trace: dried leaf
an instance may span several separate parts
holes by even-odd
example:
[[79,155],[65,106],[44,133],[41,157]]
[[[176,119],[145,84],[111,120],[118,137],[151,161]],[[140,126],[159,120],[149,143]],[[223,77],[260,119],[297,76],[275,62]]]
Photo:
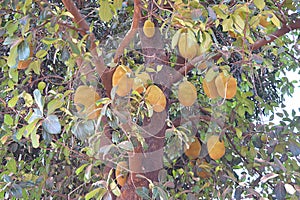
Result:
[[262,177],[260,181],[262,183],[264,183],[271,179],[272,179],[278,176],[278,174],[273,173],[269,173],[271,174],[268,174]]

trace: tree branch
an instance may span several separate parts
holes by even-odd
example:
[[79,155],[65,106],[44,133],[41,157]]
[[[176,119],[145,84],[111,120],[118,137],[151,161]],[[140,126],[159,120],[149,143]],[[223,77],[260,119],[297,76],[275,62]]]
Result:
[[[274,33],[270,34],[262,39],[255,42],[254,44],[250,45],[250,49],[253,51],[254,50],[256,50],[265,45],[272,42],[276,39],[290,32],[291,31],[298,29],[300,29],[300,19],[296,19],[295,22],[291,23],[292,24],[285,25],[281,28],[275,31]],[[189,62],[184,66],[179,69],[178,72],[182,75],[186,74],[188,72],[194,68],[196,63],[200,63],[206,61],[209,57],[209,59],[218,60],[222,55],[221,53],[217,53],[211,57],[202,55],[195,58]],[[172,82],[174,83],[180,80],[181,76],[175,76]]]
[[252,45],[250,47],[251,50],[255,50],[269,43],[274,41],[276,39],[284,35],[289,32],[300,28],[300,19],[296,19],[296,21],[295,22],[288,25],[285,25],[281,28],[277,30],[273,33],[267,36],[262,39],[257,41]]
[[130,30],[127,33],[120,44],[118,48],[114,57],[114,62],[117,63],[122,54],[123,54],[124,50],[129,44],[132,39],[135,35],[138,29],[139,23],[140,17],[141,19],[140,1],[141,0],[134,0],[134,12],[133,19]]
[[[85,19],[83,18],[78,9],[75,5],[73,1],[74,0],[62,0],[63,3],[67,10],[74,16],[73,21],[75,23],[79,26],[80,30],[80,34],[83,36],[87,34],[89,34],[90,44],[91,42],[90,50],[93,57],[93,60],[96,67],[96,71],[101,78],[103,74],[106,69],[104,62],[103,57],[98,55],[96,42],[95,44],[96,39],[95,35],[93,33],[89,33],[89,26]],[[78,60],[79,64],[81,62],[83,62]]]

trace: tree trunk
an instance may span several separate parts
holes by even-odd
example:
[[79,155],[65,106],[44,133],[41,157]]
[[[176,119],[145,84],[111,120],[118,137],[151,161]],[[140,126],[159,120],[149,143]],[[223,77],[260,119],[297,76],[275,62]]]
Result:
[[[160,113],[154,112],[153,116],[149,119],[145,120],[141,128],[146,142],[149,148],[145,151],[139,146],[129,157],[129,168],[131,172],[126,185],[122,189],[122,195],[116,199],[123,200],[129,200],[141,199],[136,193],[135,189],[138,187],[144,187],[148,188],[149,182],[144,178],[140,178],[137,174],[144,176],[152,181],[158,181],[158,173],[163,167],[163,155],[164,139],[166,130],[167,109]],[[159,30],[156,26],[156,31],[154,37],[148,38],[145,36],[142,29],[145,20],[139,22],[139,34],[142,46],[142,50],[145,60],[144,66],[148,67],[152,67],[155,71],[158,64],[164,66],[168,61],[168,59],[163,48],[163,41]],[[161,70],[160,72],[151,74],[154,84],[160,87],[168,100],[169,93],[170,93],[168,88],[171,78],[168,74],[168,70]],[[169,68],[166,65],[165,68]]]

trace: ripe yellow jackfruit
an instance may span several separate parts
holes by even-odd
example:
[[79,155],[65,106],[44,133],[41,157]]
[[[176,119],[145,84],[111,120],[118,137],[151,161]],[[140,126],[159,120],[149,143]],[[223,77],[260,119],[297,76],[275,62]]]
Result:
[[178,43],[178,47],[180,55],[186,59],[190,59],[194,58],[197,54],[197,52],[199,48],[199,46],[196,40],[192,36],[187,33],[182,33],[180,36]]
[[199,154],[200,156],[201,149],[201,145],[199,139],[196,137],[194,137],[195,141],[193,141],[193,142],[189,144],[189,148],[184,151],[185,155],[190,159],[194,159],[198,158]]
[[215,83],[215,79],[211,80],[213,81],[207,82],[206,79],[204,79],[202,83],[203,88],[204,92],[208,97],[213,99],[218,97],[219,96]]
[[155,32],[155,27],[154,23],[150,20],[149,19],[144,22],[143,31],[146,37],[151,38],[154,36]]
[[116,68],[116,69],[112,77],[112,86],[115,87],[117,86],[118,87],[116,91],[116,93],[120,96],[125,96],[129,93],[132,88],[133,84],[133,78],[131,78],[127,75],[130,74],[132,72],[130,68],[128,66],[120,65]]
[[88,119],[96,119],[100,114],[100,106],[96,106],[96,102],[100,99],[100,95],[97,93],[93,87],[91,87],[84,85],[80,85],[76,90],[74,96],[74,102],[77,110],[79,114],[83,116],[83,117],[87,116]]
[[181,83],[180,83],[178,91],[178,98],[180,103],[185,106],[192,106],[196,100],[197,98],[197,92],[195,87],[191,82],[185,81]]
[[154,111],[157,112],[163,112],[161,111],[165,110],[166,104],[166,98],[164,94],[161,89],[157,86],[156,85],[152,85],[148,87],[145,93],[145,100],[152,106]]
[[128,170],[128,165],[126,161],[122,161],[118,163],[115,171],[115,176],[118,184],[122,187],[124,186],[127,180],[128,175],[127,168]]
[[236,95],[237,87],[237,83],[236,79],[232,76],[225,76],[224,72],[222,72],[216,77],[215,82],[215,83],[218,93],[222,98],[231,99]]
[[133,85],[132,89],[137,91],[137,92],[141,94],[147,86],[147,81],[151,79],[149,74],[145,72],[144,72],[137,74],[135,78],[134,79]]
[[213,135],[209,137],[207,141],[207,148],[209,156],[213,159],[216,160],[220,159],[225,153],[225,148],[224,141],[220,141],[219,138],[219,136],[215,135]]

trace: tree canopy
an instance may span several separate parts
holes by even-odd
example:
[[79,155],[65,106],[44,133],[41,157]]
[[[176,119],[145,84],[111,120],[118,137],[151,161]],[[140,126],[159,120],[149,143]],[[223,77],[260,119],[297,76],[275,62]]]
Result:
[[[269,0],[234,1],[170,0],[147,1],[141,0],[128,1],[116,0],[87,1],[81,0],[24,0],[16,1],[2,0],[0,6],[0,38],[1,42],[0,59],[0,154],[2,161],[0,168],[0,199],[131,199],[296,199],[300,198],[300,126],[299,107],[290,111],[285,109],[285,97],[294,95],[296,81],[290,81],[285,73],[292,72],[299,75],[300,29],[300,3],[296,0],[273,1]],[[274,116],[281,118],[278,122],[273,122]]]

